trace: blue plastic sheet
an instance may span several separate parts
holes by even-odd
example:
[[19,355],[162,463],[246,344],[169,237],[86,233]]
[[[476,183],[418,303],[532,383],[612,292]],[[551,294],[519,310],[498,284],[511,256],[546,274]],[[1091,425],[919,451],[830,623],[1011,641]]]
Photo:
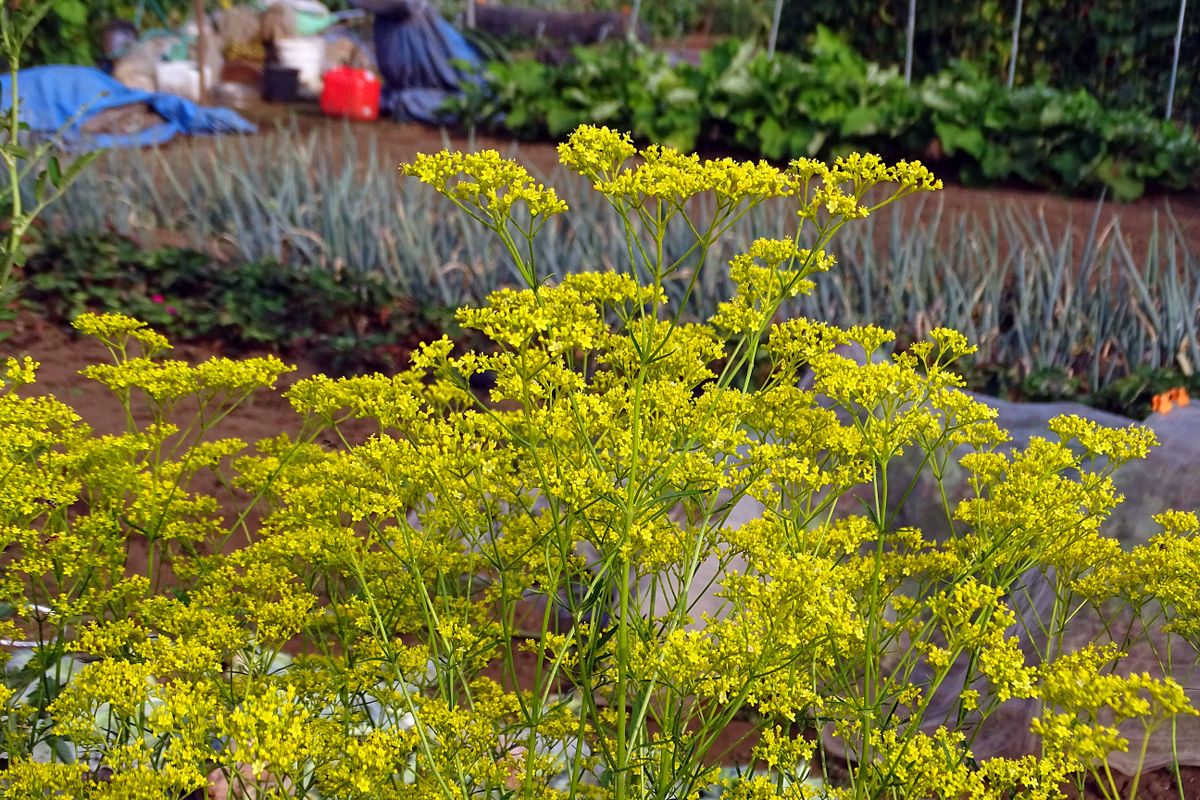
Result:
[[[22,70],[18,75],[20,117],[35,131],[61,134],[64,146],[73,150],[157,145],[183,134],[254,133],[257,127],[231,109],[204,107],[176,95],[143,91],[128,87],[99,70],[80,66],[53,65]],[[81,127],[98,113],[136,103],[145,103],[165,119],[162,123],[131,134],[87,134]],[[11,105],[11,79],[7,74],[0,77],[0,111],[6,111]]]
[[441,108],[447,96],[458,93],[464,83],[478,80],[483,67],[482,58],[457,29],[439,15],[427,0],[350,0],[351,4],[375,13],[374,36],[377,62],[383,82],[382,109],[396,119],[412,119],[437,124],[451,121]]

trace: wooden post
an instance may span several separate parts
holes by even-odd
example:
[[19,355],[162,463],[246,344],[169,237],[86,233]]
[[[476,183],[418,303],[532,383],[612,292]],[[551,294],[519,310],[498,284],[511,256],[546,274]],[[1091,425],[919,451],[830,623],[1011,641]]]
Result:
[[628,41],[633,42],[638,40],[638,30],[641,6],[641,0],[634,0],[633,6],[627,22],[627,37]]
[[1023,4],[1023,0],[1016,0],[1016,4],[1015,15],[1012,32],[1011,50],[1007,84],[1009,89],[1013,88],[1015,80],[1015,72],[1019,48],[1020,28],[1022,20]]
[[197,41],[197,66],[199,74],[199,104],[206,104],[208,90],[206,78],[207,22],[205,15],[205,5],[204,0],[194,0],[194,14],[198,28]]
[[915,35],[916,0],[910,0],[907,25],[906,40],[906,49],[904,73],[904,78],[906,86],[911,85],[913,55]]
[[467,0],[464,16],[464,21],[465,27],[469,30],[473,30],[476,26],[476,0]]
[[774,6],[772,23],[769,34],[767,51],[769,58],[773,58],[775,53],[783,6],[783,0],[776,0]]
[[1170,76],[1165,116],[1165,120],[1170,120],[1173,112],[1173,100],[1175,91],[1184,25],[1187,0],[1181,0],[1176,34],[1174,41],[1174,51],[1172,67]]

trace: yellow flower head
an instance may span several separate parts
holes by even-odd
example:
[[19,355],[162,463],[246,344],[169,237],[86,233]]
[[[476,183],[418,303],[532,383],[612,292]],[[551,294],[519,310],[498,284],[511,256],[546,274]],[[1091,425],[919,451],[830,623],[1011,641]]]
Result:
[[558,197],[554,189],[534,181],[526,169],[514,160],[503,158],[495,149],[471,153],[444,151],[433,154],[418,154],[413,163],[400,166],[401,172],[431,186],[440,193],[464,206],[476,208],[496,222],[510,218],[513,207],[522,202],[532,217],[547,217],[567,211],[567,204]]
[[582,125],[569,136],[567,142],[558,145],[559,160],[563,165],[584,177],[597,181],[616,172],[624,162],[635,154],[636,150],[628,133],[620,133],[605,127]]

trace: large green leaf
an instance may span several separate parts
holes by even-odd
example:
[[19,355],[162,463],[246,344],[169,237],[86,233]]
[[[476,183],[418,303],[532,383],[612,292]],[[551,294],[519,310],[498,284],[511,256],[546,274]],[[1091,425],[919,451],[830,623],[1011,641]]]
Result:
[[1099,163],[1094,174],[1108,189],[1113,198],[1119,201],[1124,202],[1135,200],[1144,194],[1145,185],[1142,180],[1133,175],[1129,164],[1109,155]]
[[843,118],[841,129],[841,135],[845,137],[861,137],[872,136],[878,133],[883,115],[881,108],[877,106],[859,106],[850,110]]
[[789,155],[790,136],[773,116],[763,121],[757,131],[757,135],[761,151],[767,158],[779,159]]
[[81,0],[56,0],[53,7],[54,14],[64,23],[74,27],[86,27],[88,19],[88,6]]
[[[581,111],[560,103],[555,103],[549,107],[546,116],[546,125],[551,136],[559,136],[574,129],[583,121]],[[595,119],[599,122],[603,120]]]
[[945,120],[937,119],[934,124],[935,132],[945,153],[950,156],[965,153],[976,159],[981,158],[986,147],[986,140],[981,129],[976,126],[966,126]]

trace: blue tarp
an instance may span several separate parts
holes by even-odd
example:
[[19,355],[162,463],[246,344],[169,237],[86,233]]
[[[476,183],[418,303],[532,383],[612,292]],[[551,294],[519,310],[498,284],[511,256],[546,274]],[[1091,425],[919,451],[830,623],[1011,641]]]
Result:
[[[32,130],[53,133],[62,131],[63,145],[70,149],[81,150],[101,148],[146,146],[164,143],[181,134],[254,133],[257,127],[230,109],[203,107],[176,95],[148,92],[128,87],[99,70],[87,67],[55,65],[24,69],[18,74],[21,118]],[[80,127],[100,112],[136,103],[145,103],[165,119],[163,123],[131,134],[86,134]],[[10,76],[0,76],[0,112],[11,106]]]
[[450,121],[440,109],[447,96],[458,93],[463,82],[478,81],[484,64],[479,54],[457,29],[440,16],[427,0],[350,0],[350,4],[375,13],[374,34],[377,63],[384,83],[381,108],[395,119],[411,119],[436,124]]

